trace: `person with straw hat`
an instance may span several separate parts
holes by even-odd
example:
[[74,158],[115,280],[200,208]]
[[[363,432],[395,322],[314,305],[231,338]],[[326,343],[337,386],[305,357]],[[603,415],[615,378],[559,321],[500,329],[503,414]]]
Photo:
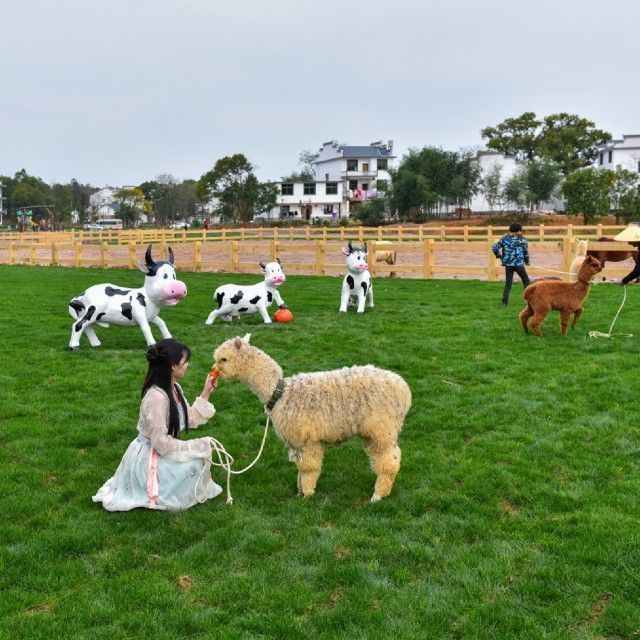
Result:
[[[637,248],[640,248],[640,223],[634,222],[629,224],[626,228],[614,237],[614,240],[625,242]],[[621,284],[625,285],[634,280],[640,279],[640,251],[636,251],[633,255],[635,265],[631,272],[628,274],[621,280]]]

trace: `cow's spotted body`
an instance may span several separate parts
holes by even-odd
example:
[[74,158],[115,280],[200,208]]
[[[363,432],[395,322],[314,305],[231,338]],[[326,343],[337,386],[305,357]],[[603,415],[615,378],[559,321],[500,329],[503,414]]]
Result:
[[187,295],[186,284],[176,279],[173,253],[169,247],[169,261],[154,261],[151,257],[151,244],[145,254],[145,265],[139,267],[146,274],[144,287],[135,289],[128,289],[109,283],[94,285],[70,301],[69,312],[74,321],[69,345],[72,350],[79,350],[80,337],[85,332],[91,345],[97,347],[101,344],[92,325],[97,324],[102,327],[139,325],[149,347],[155,343],[149,324],[153,323],[160,329],[163,339],[172,337],[165,324],[159,316],[161,309],[167,306],[174,306]]
[[357,313],[364,313],[365,300],[370,308],[374,308],[372,285],[367,263],[367,254],[366,241],[363,248],[353,247],[350,241],[347,246],[341,250],[346,257],[346,263],[348,271],[343,280],[341,295],[341,301],[339,311],[345,314],[349,305],[357,302]]
[[204,324],[211,325],[218,316],[226,322],[243,315],[259,313],[265,323],[272,323],[267,310],[274,299],[281,309],[285,306],[284,302],[277,289],[286,279],[279,260],[266,264],[260,263],[260,267],[265,275],[264,281],[254,285],[242,286],[231,284],[222,285],[216,289],[213,296],[218,305],[218,309],[212,310]]

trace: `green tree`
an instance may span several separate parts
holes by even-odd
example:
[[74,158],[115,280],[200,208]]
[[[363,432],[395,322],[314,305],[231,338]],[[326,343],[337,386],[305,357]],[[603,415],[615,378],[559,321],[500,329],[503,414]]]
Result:
[[529,198],[532,205],[539,207],[540,203],[549,200],[554,194],[562,179],[562,174],[560,169],[556,163],[545,160],[534,160],[526,165],[525,175],[527,188],[529,192]]
[[595,159],[598,152],[597,147],[607,141],[611,140],[611,133],[595,128],[594,122],[576,115],[563,112],[545,117],[537,143],[538,152],[540,156],[558,164],[565,176],[578,169],[589,166]]
[[52,199],[51,187],[38,177],[28,175],[24,169],[15,174],[13,187],[11,191],[10,202],[13,211],[25,206],[30,206],[50,204]]
[[114,197],[117,201],[118,207],[118,215],[123,221],[126,226],[132,226],[135,222],[139,220],[141,214],[150,212],[151,208],[145,199],[142,190],[137,187],[131,188],[122,188],[115,191]]
[[584,224],[588,224],[599,216],[608,214],[610,206],[611,189],[615,181],[615,172],[608,170],[602,170],[594,168],[588,168],[570,173],[565,179],[562,185],[562,191],[566,199],[566,212],[572,215],[583,215]]
[[52,196],[53,204],[57,220],[61,222],[71,222],[71,213],[73,209],[73,194],[71,186],[68,184],[55,183],[52,187]]
[[501,212],[504,206],[505,192],[502,182],[502,166],[497,164],[480,179],[480,189],[492,212],[496,206]]
[[[628,211],[633,211],[634,196],[638,196],[638,174],[625,169],[618,165],[614,171],[615,177],[610,193],[611,201],[611,207],[616,217],[616,222],[621,215],[626,222],[635,217]],[[624,208],[627,213],[623,212]],[[623,199],[625,203],[623,206]]]
[[259,183],[254,173],[254,167],[243,154],[238,153],[231,156],[223,157],[216,162],[213,169],[202,175],[198,181],[195,190],[198,201],[207,202],[214,198],[218,201],[218,207],[217,212],[223,220],[230,220],[234,222],[247,222],[252,220],[260,192]]
[[628,222],[640,220],[640,194],[635,190],[630,190],[620,198],[619,209],[619,214],[627,224]]
[[538,154],[538,129],[542,123],[533,112],[526,112],[516,118],[508,118],[498,125],[485,127],[481,132],[481,136],[488,139],[487,147],[508,155],[514,156],[520,160],[533,160]]
[[364,203],[354,212],[353,217],[361,222],[366,226],[379,226],[384,223],[386,216],[386,212],[387,206],[384,198],[375,198]]

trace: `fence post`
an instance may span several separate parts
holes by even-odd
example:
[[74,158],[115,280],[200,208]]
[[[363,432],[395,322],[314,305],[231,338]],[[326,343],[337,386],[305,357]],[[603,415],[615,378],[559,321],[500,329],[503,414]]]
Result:
[[234,273],[238,272],[238,262],[239,264],[238,255],[238,240],[232,240],[231,243],[230,269]]
[[418,229],[419,236],[418,234],[419,241],[421,241],[422,242],[424,238],[423,237],[423,227],[421,224]]
[[30,245],[30,255],[29,259],[30,265],[31,265],[35,264],[36,250],[36,246],[33,242]]
[[562,243],[563,253],[563,261],[562,272],[563,270],[562,279],[565,281],[569,281],[570,277],[569,273],[572,261],[573,247],[575,240],[572,236],[568,236],[563,239]]
[[136,242],[132,240],[129,244],[129,268],[134,269],[136,265]]
[[221,239],[222,241],[226,241],[226,230],[224,227],[221,231]]
[[13,242],[10,242],[9,247],[9,264],[12,265],[16,264],[16,256],[14,244]]
[[316,274],[322,276],[326,275],[325,250],[325,245],[324,241],[316,240]]
[[434,241],[431,239],[423,240],[423,278],[430,279],[433,275],[433,257]]
[[202,270],[202,251],[201,253],[202,245],[202,241],[197,240],[194,244],[194,271],[199,272]]
[[540,224],[539,227],[539,241],[542,242],[544,241],[544,224]]
[[100,264],[101,268],[106,268],[108,264],[108,246],[107,242],[102,242],[100,243],[101,253]]
[[52,242],[51,245],[51,265],[56,266],[58,265],[58,257],[57,246],[56,242]]
[[602,236],[602,227],[603,227],[602,223],[598,223],[597,226],[597,230],[596,234],[597,238],[603,237]]
[[446,239],[446,228],[443,224],[440,228],[440,239],[441,241],[445,241]]
[[469,238],[469,230],[468,225],[464,225],[463,230],[463,238],[464,242],[468,242]]
[[75,266],[80,268],[81,264],[81,260],[82,242],[80,241],[76,241],[75,244]]
[[372,240],[368,248],[368,252],[369,258],[368,263],[369,269],[371,276],[377,276],[377,270],[376,251],[377,243]]
[[270,246],[271,252],[271,260],[275,262],[278,256],[279,246],[279,240],[275,239],[271,241],[271,248]]
[[497,261],[495,256],[492,250],[492,242],[490,239],[487,245],[487,279],[490,281],[497,281]]

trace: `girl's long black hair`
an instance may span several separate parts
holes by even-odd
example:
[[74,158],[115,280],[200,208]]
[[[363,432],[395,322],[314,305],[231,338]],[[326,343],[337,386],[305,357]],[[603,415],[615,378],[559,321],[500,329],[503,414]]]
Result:
[[[177,438],[180,431],[178,408],[175,400],[171,382],[172,365],[180,363],[183,358],[190,359],[191,351],[189,347],[173,339],[169,338],[160,341],[148,349],[146,356],[149,366],[142,388],[142,398],[153,384],[165,391],[169,399],[169,419],[168,434]],[[185,429],[188,429],[188,409],[183,395],[176,385],[175,389],[182,405],[185,422]]]

